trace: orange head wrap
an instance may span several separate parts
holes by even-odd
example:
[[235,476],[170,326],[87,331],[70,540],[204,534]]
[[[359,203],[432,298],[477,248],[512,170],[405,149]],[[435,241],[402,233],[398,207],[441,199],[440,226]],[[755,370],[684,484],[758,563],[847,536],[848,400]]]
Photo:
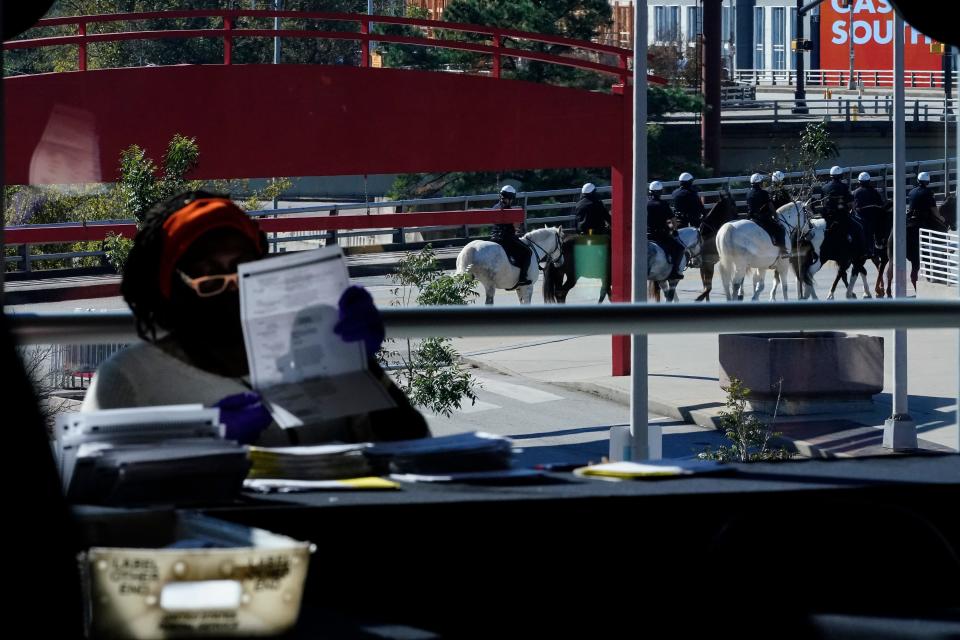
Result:
[[173,273],[177,263],[195,241],[207,232],[217,229],[226,228],[235,229],[251,239],[254,244],[264,250],[263,239],[258,225],[227,198],[203,198],[192,201],[174,213],[163,223],[164,239],[158,274],[160,291],[164,298],[170,299]]

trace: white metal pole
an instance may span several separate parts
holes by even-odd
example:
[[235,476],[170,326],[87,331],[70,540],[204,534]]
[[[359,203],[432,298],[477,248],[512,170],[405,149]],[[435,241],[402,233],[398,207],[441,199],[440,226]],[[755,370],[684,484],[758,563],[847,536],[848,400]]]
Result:
[[848,89],[852,90],[855,88],[854,79],[854,52],[853,29],[854,3],[852,0],[848,2],[848,31],[849,53],[849,68]]
[[[893,115],[894,223],[893,227],[894,297],[901,298],[906,296],[906,250],[905,109],[904,64],[904,27],[902,18],[895,13],[893,29],[894,102]],[[907,332],[901,328],[893,331],[893,402],[892,415],[885,421],[883,447],[895,449],[912,449],[917,447],[916,427],[908,412],[907,375]]]
[[[646,204],[647,182],[647,41],[648,19],[646,0],[635,0],[634,7],[633,103],[634,108],[633,145],[632,233],[632,302],[646,302],[647,270],[647,209]],[[631,405],[630,428],[631,445],[630,460],[661,459],[662,454],[659,428],[651,428],[648,418],[648,339],[646,334],[633,334],[631,342]]]
[[[956,232],[960,241],[960,99],[954,111],[956,143],[955,149],[956,159],[957,193],[956,202]],[[960,454],[960,331],[958,331],[957,370],[957,401],[955,418],[956,424],[956,434],[955,447]],[[960,48],[953,47],[954,62],[953,69],[960,70]],[[958,271],[957,290],[960,298],[960,271]],[[956,95],[960,98],[960,86],[955,87]],[[948,195],[949,193],[949,176],[946,177]]]

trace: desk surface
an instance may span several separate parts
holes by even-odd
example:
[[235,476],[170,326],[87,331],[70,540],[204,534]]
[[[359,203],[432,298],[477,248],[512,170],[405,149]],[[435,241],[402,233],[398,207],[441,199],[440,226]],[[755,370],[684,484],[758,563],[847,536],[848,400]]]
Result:
[[960,455],[888,456],[872,458],[796,461],[771,463],[732,464],[736,471],[730,474],[629,481],[609,481],[576,477],[569,473],[551,473],[547,484],[529,484],[488,486],[461,484],[404,484],[400,491],[326,491],[252,496],[249,505],[221,507],[205,510],[212,515],[221,510],[281,507],[335,508],[361,506],[509,501],[571,500],[577,499],[740,494],[747,493],[862,490],[889,488],[908,490],[912,487],[960,488]]

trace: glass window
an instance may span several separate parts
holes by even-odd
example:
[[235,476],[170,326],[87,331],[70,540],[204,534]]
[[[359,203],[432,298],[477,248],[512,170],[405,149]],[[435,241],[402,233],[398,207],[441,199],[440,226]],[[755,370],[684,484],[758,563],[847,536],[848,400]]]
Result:
[[786,13],[784,7],[773,7],[771,17],[772,45],[773,63],[772,65],[774,69],[786,69],[786,47],[785,43],[786,25],[785,26]]
[[697,6],[689,6],[687,9],[687,24],[686,41],[692,43],[697,41],[697,36],[702,30],[702,9]]
[[754,62],[754,69],[761,69],[765,68],[764,42],[765,38],[764,11],[764,7],[755,7],[754,14],[754,47],[755,51]]
[[680,6],[656,6],[654,14],[655,26],[654,40],[658,42],[675,42],[680,40]]

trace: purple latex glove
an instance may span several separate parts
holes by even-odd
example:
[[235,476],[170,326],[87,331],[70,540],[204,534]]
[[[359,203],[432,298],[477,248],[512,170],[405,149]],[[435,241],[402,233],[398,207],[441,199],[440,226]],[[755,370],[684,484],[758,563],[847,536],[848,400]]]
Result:
[[375,354],[381,347],[385,338],[385,329],[379,313],[369,293],[361,286],[353,285],[346,289],[339,300],[339,320],[334,328],[334,332],[339,335],[347,342],[363,341],[368,356]]
[[250,444],[256,441],[262,431],[270,425],[272,418],[258,393],[250,391],[224,397],[212,406],[220,408],[221,423],[225,424],[225,438],[238,441],[242,444]]

